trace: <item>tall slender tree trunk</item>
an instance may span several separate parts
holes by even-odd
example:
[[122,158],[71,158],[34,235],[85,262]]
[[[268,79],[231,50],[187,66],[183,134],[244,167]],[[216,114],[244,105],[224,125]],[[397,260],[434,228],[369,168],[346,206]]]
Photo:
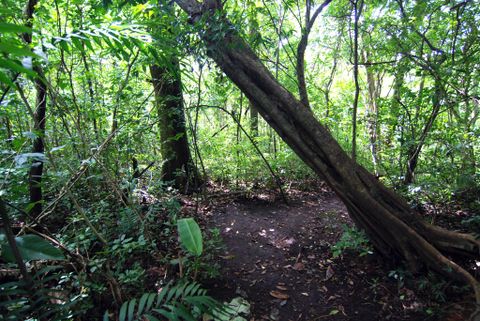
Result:
[[359,21],[363,7],[363,0],[355,0],[351,3],[353,4],[354,22],[353,57],[353,71],[355,87],[355,91],[354,98],[352,116],[352,144],[351,157],[355,162],[357,155],[357,123],[358,105],[360,92],[359,77],[359,47],[358,43],[359,37]]
[[393,87],[393,93],[391,101],[389,113],[392,120],[389,126],[388,133],[387,131],[385,144],[390,147],[392,147],[393,143],[390,137],[394,137],[395,131],[397,127],[400,113],[399,112],[401,100],[401,94],[404,82],[405,75],[406,71],[406,67],[404,65],[403,57],[396,66],[397,73],[396,71]]
[[[425,143],[425,141],[436,119],[440,112],[440,108],[445,97],[444,91],[439,81],[437,79],[435,82],[435,90],[434,94],[432,98],[432,103],[433,107],[431,113],[428,118],[424,126],[421,134],[416,143],[409,148],[407,156],[406,171],[404,178],[404,184],[408,185],[414,182],[414,175],[418,162],[421,151]],[[420,109],[420,106],[416,107]],[[420,95],[422,94],[420,91]]]
[[297,47],[296,64],[296,71],[298,87],[299,92],[300,100],[306,107],[310,108],[306,81],[305,74],[305,54],[308,43],[308,38],[315,21],[319,15],[323,10],[332,0],[325,0],[315,11],[311,16],[311,11],[313,4],[311,0],[306,0],[305,7],[306,7],[305,12],[304,24],[302,27],[301,37],[299,43]]
[[[87,59],[85,52],[85,49],[81,51],[81,55],[85,70],[86,74],[86,78],[88,87],[88,91],[90,100],[90,115],[93,114],[93,117],[89,116],[92,122],[95,138],[97,142],[100,141],[99,133],[98,131],[97,120],[95,114],[95,96],[94,89],[91,72],[88,64]],[[82,44],[84,49],[85,48],[85,44]]]
[[[379,175],[378,167],[379,165],[378,144],[379,140],[378,119],[379,112],[378,107],[378,99],[380,95],[380,86],[377,84],[375,75],[371,67],[367,65],[366,70],[368,89],[368,95],[367,124],[369,136],[370,150],[375,175]],[[368,53],[365,52],[364,56],[364,60],[368,63]]]
[[252,103],[249,103],[250,117],[250,130],[253,137],[258,137],[259,131],[259,121],[258,112],[255,107]]
[[[37,74],[37,77],[34,81],[34,85],[36,93],[36,106],[33,119],[34,124],[33,129],[36,135],[36,136],[33,142],[32,153],[40,154],[44,154],[44,141],[46,120],[47,100],[47,87],[45,81],[45,76],[41,67],[37,65],[33,68]],[[44,157],[39,157],[33,160],[29,173],[29,189],[30,203],[32,206],[29,211],[29,214],[34,218],[41,214],[42,208],[43,195],[42,192],[42,179],[44,163]],[[29,27],[33,27],[33,17],[38,0],[29,0],[26,7],[25,12],[26,25]],[[22,36],[24,40],[29,46],[32,42],[32,35],[27,33]]]
[[480,249],[480,241],[475,239],[472,235],[450,232],[423,222],[404,200],[387,188],[372,175],[347,155],[325,127],[316,120],[314,114],[281,85],[265,67],[247,44],[233,28],[223,28],[229,31],[221,35],[215,32],[214,26],[220,23],[226,26],[230,24],[226,18],[213,13],[215,8],[206,10],[201,4],[194,0],[175,0],[183,10],[190,14],[190,22],[195,23],[201,20],[210,27],[201,29],[201,36],[207,47],[207,53],[223,71],[245,94],[258,107],[258,111],[300,158],[325,180],[343,201],[356,225],[365,231],[377,250],[385,256],[399,256],[404,258],[413,270],[418,270],[420,265],[425,264],[441,273],[460,279],[468,283],[474,288],[477,301],[480,304],[480,284],[473,276],[460,266],[446,257],[442,253],[457,252],[466,253],[477,256]]
[[[250,124],[250,130],[252,137],[258,137],[258,133],[259,133],[258,129],[259,123],[259,117],[258,112],[254,105],[250,102],[249,102]],[[258,33],[258,23],[256,14],[255,13],[251,21],[249,21],[249,26],[250,30],[249,31],[250,43],[255,43]],[[252,44],[252,49],[254,49],[254,47]]]
[[[36,134],[33,144],[32,153],[44,154],[44,141],[46,120],[47,100],[47,88],[44,79],[44,74],[40,68],[35,68],[38,75],[38,77],[35,81],[36,95],[36,108],[34,116],[34,125],[33,129]],[[33,206],[29,212],[32,217],[36,217],[41,214],[42,208],[43,195],[42,192],[42,179],[44,163],[44,157],[36,158],[32,163],[29,173],[29,188],[30,202]]]
[[171,182],[176,188],[185,193],[192,188],[196,173],[195,168],[192,162],[189,147],[185,122],[184,107],[180,74],[180,66],[178,60],[173,59],[172,64],[175,70],[169,70],[168,68],[157,65],[151,65],[150,70],[154,89],[156,106],[158,114],[161,144],[161,151],[164,162],[162,168],[162,177],[165,182]]

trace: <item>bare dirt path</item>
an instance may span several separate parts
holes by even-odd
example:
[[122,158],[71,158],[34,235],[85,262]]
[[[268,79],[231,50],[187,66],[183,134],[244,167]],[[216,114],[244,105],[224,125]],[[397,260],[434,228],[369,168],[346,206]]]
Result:
[[326,192],[322,194],[298,192],[290,194],[291,201],[288,207],[279,200],[273,202],[263,195],[230,201],[215,209],[207,225],[221,229],[225,249],[218,260],[221,267],[221,277],[205,282],[214,296],[224,300],[240,295],[250,302],[252,313],[249,320],[309,320],[448,320],[463,320],[449,317],[445,319],[431,314],[432,310],[415,293],[393,277],[388,275],[389,269],[375,254],[360,257],[358,252],[346,252],[339,257],[333,259],[331,248],[339,239],[343,232],[342,224],[351,224],[344,206],[333,194]]

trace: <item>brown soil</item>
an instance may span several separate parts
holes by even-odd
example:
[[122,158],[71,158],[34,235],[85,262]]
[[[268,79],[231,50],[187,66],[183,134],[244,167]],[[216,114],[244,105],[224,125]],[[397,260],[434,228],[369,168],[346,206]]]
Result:
[[[314,193],[290,191],[288,206],[280,200],[273,201],[269,195],[258,195],[230,200],[214,208],[207,224],[211,228],[219,228],[226,248],[218,257],[221,276],[203,283],[210,289],[210,294],[224,301],[228,301],[234,297],[243,296],[251,305],[251,320],[306,320],[310,321],[319,320],[465,320],[465,312],[461,304],[440,304],[431,302],[431,293],[427,295],[417,294],[403,282],[388,274],[396,268],[388,265],[374,253],[363,256],[354,251],[348,251],[333,259],[331,248],[343,233],[342,224],[352,225],[342,202],[330,192]],[[448,315],[443,313],[448,309]]]

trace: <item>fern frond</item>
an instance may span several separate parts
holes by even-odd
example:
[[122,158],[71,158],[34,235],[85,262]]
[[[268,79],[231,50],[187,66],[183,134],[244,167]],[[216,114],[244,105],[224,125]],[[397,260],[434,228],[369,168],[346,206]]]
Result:
[[[192,283],[187,282],[174,285],[169,283],[158,293],[146,293],[141,296],[139,300],[135,299],[122,303],[118,316],[118,321],[140,321],[145,320],[154,321],[161,320],[158,318],[166,318],[173,321],[193,321],[197,320],[200,314],[213,311],[220,308],[221,304],[210,296],[206,295],[206,290],[202,289],[199,283],[194,282]],[[104,321],[109,321],[108,310],[104,316]]]
[[0,284],[0,321],[7,319],[3,317],[8,315],[8,320],[25,320],[29,319],[52,320],[64,320],[67,316],[72,316],[74,313],[72,309],[78,302],[76,299],[70,300],[71,298],[65,297],[64,290],[57,288],[58,283],[64,274],[61,266],[46,266],[33,274],[33,284],[27,288],[23,279]]

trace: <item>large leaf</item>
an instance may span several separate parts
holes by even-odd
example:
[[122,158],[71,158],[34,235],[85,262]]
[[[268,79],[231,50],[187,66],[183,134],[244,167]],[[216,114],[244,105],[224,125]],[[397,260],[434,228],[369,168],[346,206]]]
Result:
[[34,53],[28,48],[24,46],[20,45],[10,42],[0,42],[0,51],[6,53],[10,54],[14,56],[21,57],[26,56],[37,57],[39,56]]
[[10,23],[2,22],[0,22],[0,32],[3,33],[32,33],[32,30],[29,28],[25,26],[18,25]]
[[177,221],[177,225],[180,241],[187,251],[194,255],[199,256],[203,253],[203,243],[201,230],[196,222],[193,218],[185,218]]
[[[36,235],[24,235],[15,238],[16,243],[22,257],[25,261],[38,260],[64,260],[65,258],[61,251],[57,248],[42,238]],[[0,235],[0,242],[2,246],[2,255],[4,259],[11,262],[15,262],[15,260],[11,249],[4,236],[5,235]]]

